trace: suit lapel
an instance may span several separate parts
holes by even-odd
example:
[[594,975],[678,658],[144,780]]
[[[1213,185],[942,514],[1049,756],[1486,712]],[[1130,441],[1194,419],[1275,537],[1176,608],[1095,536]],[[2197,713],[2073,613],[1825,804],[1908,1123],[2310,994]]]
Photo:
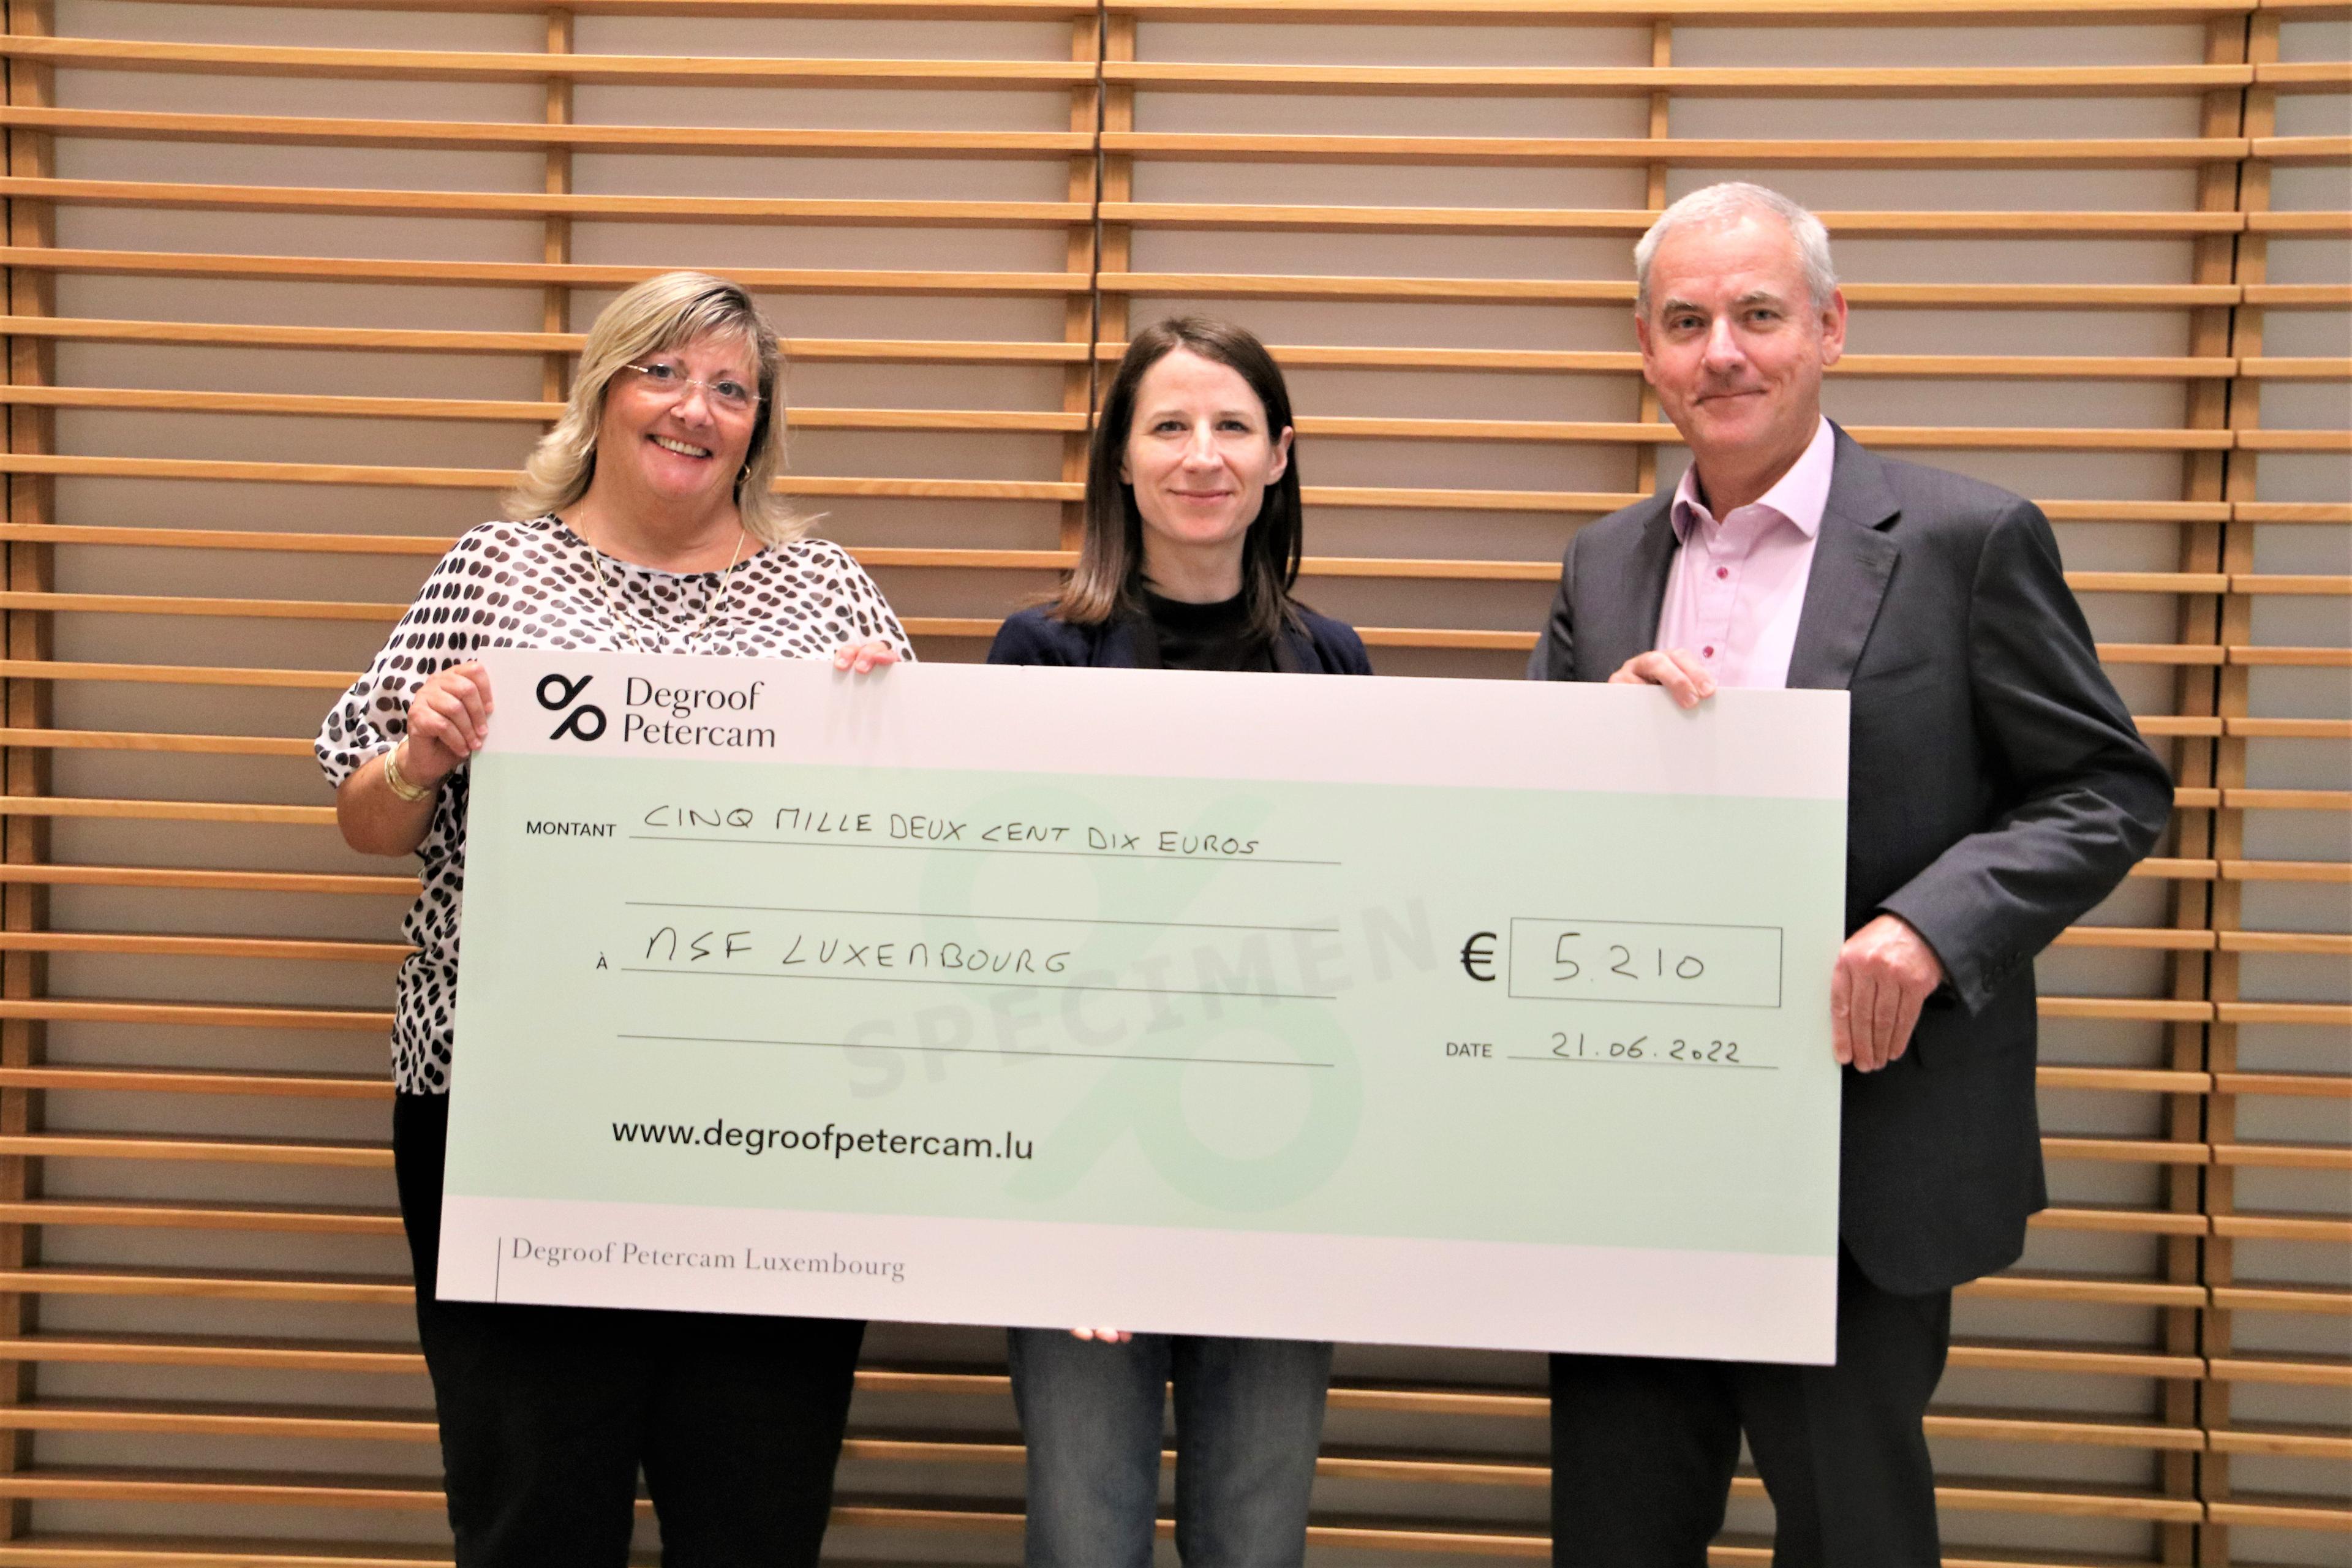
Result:
[[1847,689],[1877,616],[1901,548],[1886,531],[1901,510],[1877,460],[1838,428],[1832,485],[1815,549],[1788,672],[1789,689]]
[[1580,679],[1604,679],[1629,659],[1654,647],[1676,543],[1670,518],[1672,490],[1654,498],[1639,527],[1612,557],[1580,563],[1580,576],[1588,582],[1622,584],[1623,591],[1608,595],[1599,602],[1605,614],[1579,629],[1576,658]]

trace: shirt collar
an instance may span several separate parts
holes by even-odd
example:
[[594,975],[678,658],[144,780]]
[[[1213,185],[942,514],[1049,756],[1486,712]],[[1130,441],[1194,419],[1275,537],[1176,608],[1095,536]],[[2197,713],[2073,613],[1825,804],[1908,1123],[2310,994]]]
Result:
[[[1813,439],[1784,476],[1754,504],[1768,508],[1798,528],[1807,538],[1816,537],[1826,506],[1834,464],[1834,435],[1826,416],[1821,418]],[[1698,498],[1696,463],[1685,468],[1670,506],[1670,521],[1679,542],[1687,542],[1691,530],[1701,520],[1717,521]]]

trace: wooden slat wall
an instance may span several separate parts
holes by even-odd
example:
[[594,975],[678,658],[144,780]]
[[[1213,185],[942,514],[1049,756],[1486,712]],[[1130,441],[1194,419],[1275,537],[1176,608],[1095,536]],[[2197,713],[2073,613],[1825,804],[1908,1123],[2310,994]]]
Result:
[[[793,335],[793,491],[876,571],[930,658],[964,658],[1068,556],[1094,383],[1133,324],[1195,306],[1251,322],[1292,367],[1312,511],[1308,597],[1359,624],[1391,672],[1513,677],[1568,535],[1684,462],[1631,353],[1629,245],[1660,204],[1708,179],[1752,174],[1827,214],[1858,313],[1831,412],[1872,444],[1986,476],[2043,500],[2112,672],[2182,784],[2174,839],[2044,960],[2044,1120],[2055,1199],[2020,1268],[1967,1289],[1933,1426],[1951,1563],[2343,1563],[2352,1552],[2352,33],[2343,4],[2203,0],[413,0],[303,9],[274,0],[5,0],[8,378],[0,754],[0,1565],[448,1561],[388,1170],[383,1037],[406,869],[341,850],[307,745],[319,714],[552,411],[583,328],[615,288],[662,266],[706,265],[751,282]],[[1538,1358],[1348,1347],[1332,1404],[1312,1558],[1332,1567],[1543,1557],[1544,1411]],[[878,1325],[870,1338],[832,1556],[875,1563],[1017,1562],[1020,1450],[994,1334]],[[1717,1563],[1766,1563],[1769,1507],[1744,1479]]]

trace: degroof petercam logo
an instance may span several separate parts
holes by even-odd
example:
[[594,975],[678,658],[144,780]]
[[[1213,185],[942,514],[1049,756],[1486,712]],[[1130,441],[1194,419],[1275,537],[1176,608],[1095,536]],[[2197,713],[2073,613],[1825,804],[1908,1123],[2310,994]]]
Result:
[[551,672],[541,679],[535,692],[541,707],[551,711],[568,711],[561,723],[550,733],[550,740],[570,736],[586,743],[599,739],[607,727],[606,716],[600,707],[578,701],[593,680],[593,676],[583,676],[574,680]]

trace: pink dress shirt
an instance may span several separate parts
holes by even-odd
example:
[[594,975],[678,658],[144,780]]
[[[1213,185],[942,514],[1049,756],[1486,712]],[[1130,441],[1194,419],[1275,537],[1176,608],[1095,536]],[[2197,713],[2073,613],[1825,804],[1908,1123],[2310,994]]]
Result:
[[1671,505],[1670,519],[1680,543],[1673,562],[1654,645],[1661,650],[1685,648],[1700,656],[1722,687],[1780,689],[1785,685],[1812,556],[1832,480],[1834,445],[1832,426],[1824,417],[1811,443],[1780,480],[1758,500],[1717,520],[1698,498],[1696,466],[1685,472]]

